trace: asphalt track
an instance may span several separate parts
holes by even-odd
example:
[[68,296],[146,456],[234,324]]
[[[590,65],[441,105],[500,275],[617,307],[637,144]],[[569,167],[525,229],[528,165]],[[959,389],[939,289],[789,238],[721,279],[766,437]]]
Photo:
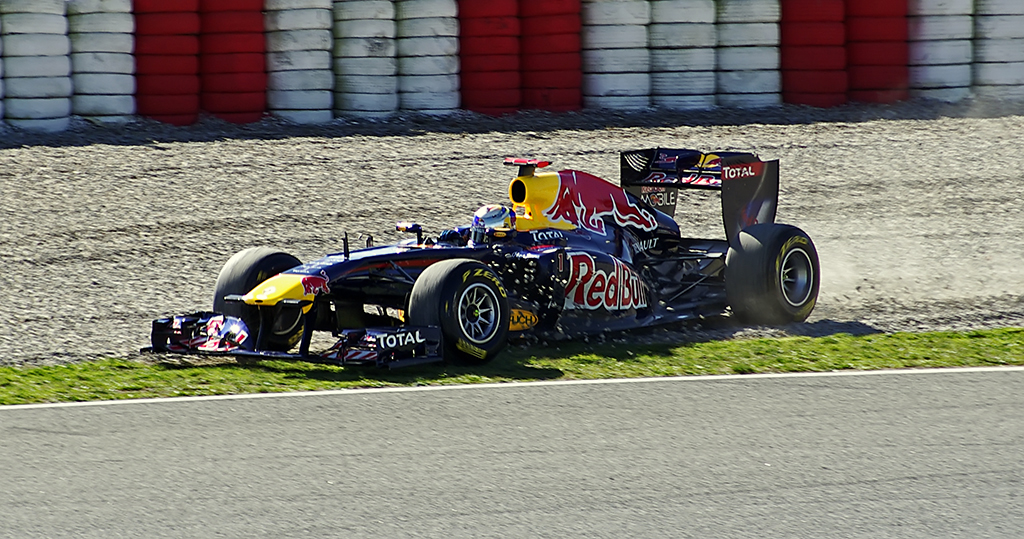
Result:
[[597,383],[467,386],[416,391],[348,391],[267,398],[187,399],[79,406],[0,406],[0,537],[543,537],[1018,538],[1024,536],[1024,424],[1020,396],[1024,391],[1024,368],[993,369],[692,378]]

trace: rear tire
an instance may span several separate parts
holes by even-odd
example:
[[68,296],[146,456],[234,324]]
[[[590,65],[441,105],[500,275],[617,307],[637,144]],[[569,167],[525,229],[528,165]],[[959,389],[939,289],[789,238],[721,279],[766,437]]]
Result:
[[[248,327],[254,339],[260,324],[260,313],[257,307],[241,303],[223,301],[226,295],[244,295],[264,281],[288,269],[301,265],[301,261],[291,255],[274,249],[263,247],[256,247],[241,251],[232,256],[223,267],[218,277],[215,287],[213,306],[213,311],[226,315],[242,319]],[[303,320],[301,308],[295,307],[281,307],[276,310],[272,325],[265,341],[265,348],[275,351],[288,351],[300,340],[303,329]]]
[[430,326],[440,326],[443,335],[445,355],[458,363],[480,365],[492,360],[506,345],[509,322],[509,309],[507,295],[496,274],[487,266],[474,260],[454,259],[435,263],[427,268],[415,282],[410,298],[408,313],[409,325]]
[[768,325],[778,325],[805,321],[815,306],[820,282],[819,259],[813,243],[807,234],[794,226],[775,224],[759,224],[747,228],[739,233],[739,247],[730,247],[727,255],[725,271],[727,299],[735,315],[744,322]]

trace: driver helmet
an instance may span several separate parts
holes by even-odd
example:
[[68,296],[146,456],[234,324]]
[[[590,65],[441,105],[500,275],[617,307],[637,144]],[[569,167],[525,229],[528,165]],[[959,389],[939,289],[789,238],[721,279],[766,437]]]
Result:
[[491,204],[480,207],[474,214],[473,219],[473,228],[479,227],[485,229],[510,229],[514,230],[516,226],[516,215],[512,208],[496,204]]

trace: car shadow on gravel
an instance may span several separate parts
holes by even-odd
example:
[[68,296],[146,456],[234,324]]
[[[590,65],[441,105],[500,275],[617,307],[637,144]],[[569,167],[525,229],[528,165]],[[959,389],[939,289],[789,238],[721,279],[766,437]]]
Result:
[[236,368],[253,369],[280,374],[289,379],[302,379],[329,382],[351,382],[370,381],[388,384],[415,385],[422,381],[430,380],[432,384],[441,379],[463,379],[464,377],[509,379],[517,381],[534,380],[551,380],[563,377],[564,373],[560,369],[533,366],[526,363],[526,359],[515,353],[509,354],[505,353],[486,365],[463,365],[447,363],[432,363],[389,370],[384,368],[352,366],[342,368],[334,367],[321,367],[311,363],[297,362],[291,363],[268,361],[246,364],[231,362],[220,362],[213,366],[224,368]]
[[706,319],[698,323],[688,322],[632,331],[620,335],[611,333],[595,337],[583,337],[583,342],[595,341],[599,343],[607,342],[637,344],[687,344],[738,339],[774,338],[798,336],[809,337],[824,337],[841,334],[860,336],[882,333],[882,330],[860,321],[839,321],[827,319],[779,326],[748,326],[738,323],[727,317]]
[[791,336],[816,337],[824,337],[842,334],[860,336],[883,333],[881,329],[859,321],[838,321],[825,319],[814,321],[775,327],[734,325],[715,328],[710,334],[711,340],[769,337],[773,338]]
[[122,125],[99,125],[74,116],[68,130],[58,133],[35,133],[0,124],[0,150],[28,146],[82,146],[96,144],[134,146],[173,142],[209,142],[225,140],[275,140],[296,137],[397,136],[415,136],[427,133],[457,133],[464,134],[500,132],[547,138],[544,133],[562,130],[600,130],[610,128],[657,128],[686,126],[741,125],[788,125],[834,122],[856,123],[880,120],[932,120],[942,118],[992,118],[1024,114],[1024,101],[979,100],[970,99],[955,103],[918,99],[888,105],[853,103],[827,109],[796,105],[788,105],[759,109],[717,109],[705,111],[676,111],[656,109],[634,112],[591,110],[557,113],[541,111],[528,111],[497,117],[461,110],[447,116],[436,116],[403,111],[386,120],[338,118],[329,123],[317,125],[298,125],[270,116],[251,124],[233,124],[211,116],[203,116],[198,123],[188,126],[173,126],[145,118]]

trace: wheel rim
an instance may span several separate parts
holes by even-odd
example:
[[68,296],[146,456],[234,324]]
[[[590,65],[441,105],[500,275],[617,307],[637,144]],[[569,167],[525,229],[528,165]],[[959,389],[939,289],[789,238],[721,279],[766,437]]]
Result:
[[809,255],[805,250],[797,248],[786,253],[781,265],[779,276],[782,293],[787,303],[794,307],[801,307],[806,303],[811,294],[814,279],[813,268]]
[[462,334],[470,341],[477,344],[484,344],[494,335],[498,328],[499,316],[497,296],[491,288],[481,283],[473,283],[461,293],[458,305],[458,318]]
[[271,329],[272,334],[276,336],[290,337],[302,323],[302,311],[300,308],[286,307],[281,309],[272,324]]

